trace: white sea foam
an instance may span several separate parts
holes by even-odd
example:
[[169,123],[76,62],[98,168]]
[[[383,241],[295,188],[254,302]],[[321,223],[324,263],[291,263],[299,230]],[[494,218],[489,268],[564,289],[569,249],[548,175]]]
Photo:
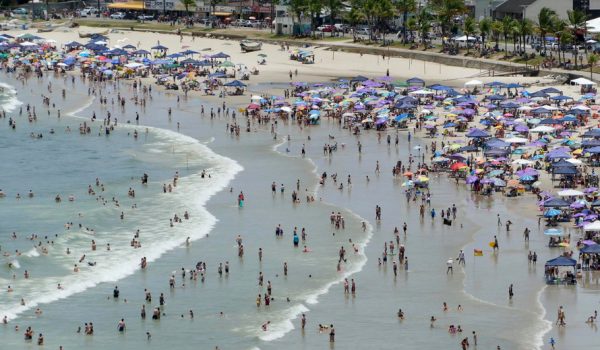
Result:
[[282,318],[282,320],[276,322],[272,322],[269,326],[267,331],[258,330],[260,333],[258,337],[264,341],[272,341],[280,338],[295,328],[292,322],[292,320],[296,318],[303,313],[309,311],[309,310],[305,305],[301,304],[297,304],[283,311],[284,312],[280,315],[274,317],[278,318]]
[[2,104],[1,107],[4,111],[8,112],[12,112],[23,103],[17,98],[17,92],[14,87],[5,83],[0,83],[0,87],[4,89],[3,93],[5,100]]
[[[143,234],[143,247],[139,249],[128,249],[130,233],[124,229],[110,232],[110,242],[114,249],[108,252],[101,249],[93,252],[88,252],[89,239],[82,239],[76,247],[73,241],[68,242],[74,254],[80,254],[79,250],[87,252],[87,261],[96,261],[97,265],[93,267],[82,265],[80,272],[36,279],[35,287],[23,285],[22,290],[28,292],[23,295],[27,302],[26,306],[0,303],[0,315],[13,319],[22,313],[39,305],[53,302],[84,291],[101,283],[117,281],[139,271],[139,260],[145,256],[150,264],[165,253],[184,244],[188,236],[192,240],[197,240],[207,236],[218,220],[206,210],[205,204],[212,196],[227,186],[237,173],[243,169],[236,161],[217,154],[194,138],[159,128],[147,127],[148,130],[167,145],[174,145],[192,155],[194,159],[202,159],[209,162],[212,166],[209,170],[213,177],[204,179],[198,174],[180,177],[176,190],[157,200],[155,196],[148,198],[140,197],[137,202],[140,207],[153,209],[151,214],[141,211],[132,211],[127,218],[139,221]],[[187,209],[191,214],[191,218],[173,228],[169,228],[167,219],[175,212],[181,213]],[[72,269],[72,259],[59,254],[49,256],[63,263],[66,270]],[[58,238],[53,249],[57,251],[61,248],[61,238]],[[31,250],[27,255],[34,258],[36,254]],[[69,114],[82,111],[88,107],[83,107]],[[137,126],[123,124],[120,128]],[[72,239],[63,234],[65,240]],[[59,291],[58,282],[63,287]]]
[[[350,264],[346,270],[335,279],[334,279],[315,291],[299,296],[299,299],[303,300],[310,305],[314,305],[318,303],[318,298],[327,293],[331,287],[344,281],[344,279],[362,270],[368,259],[365,253],[365,248],[372,238],[374,232],[371,224],[366,220],[357,214],[346,208],[344,209],[355,219],[361,222],[365,222],[367,227],[365,239],[361,242],[357,242],[358,252],[358,260]],[[286,316],[284,319],[271,324],[268,332],[263,332],[258,338],[264,341],[270,341],[278,339],[282,337],[287,333],[294,329],[292,321],[305,312],[310,311],[304,304],[299,305],[286,309]],[[272,146],[272,151],[276,152],[280,155],[291,157],[295,157],[277,150],[288,140],[284,139]],[[319,180],[318,169],[314,161],[310,158],[305,158],[312,166],[312,174]],[[314,195],[316,195],[320,186],[317,182],[313,190]],[[329,204],[327,202],[322,203]]]

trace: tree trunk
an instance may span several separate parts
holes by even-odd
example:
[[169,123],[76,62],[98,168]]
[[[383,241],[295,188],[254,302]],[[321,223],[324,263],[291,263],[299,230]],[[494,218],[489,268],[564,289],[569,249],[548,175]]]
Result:
[[402,39],[404,44],[405,44],[407,39],[406,37],[407,31],[407,27],[406,29],[407,23],[408,11],[404,11],[403,14],[403,30]]

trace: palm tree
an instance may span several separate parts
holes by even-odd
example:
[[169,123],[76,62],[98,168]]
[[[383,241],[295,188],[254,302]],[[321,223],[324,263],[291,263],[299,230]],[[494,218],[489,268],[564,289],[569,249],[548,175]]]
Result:
[[492,34],[497,47],[499,44],[499,39],[502,32],[502,22],[496,20],[492,22],[491,29]]
[[412,39],[413,37],[414,39],[414,31],[418,30],[418,25],[416,17],[412,17],[408,19],[407,24],[407,28]]
[[426,51],[427,47],[425,43],[425,39],[431,28],[431,24],[432,16],[427,8],[421,8],[417,15],[417,27],[421,38],[421,42],[424,46]]
[[504,57],[508,57],[507,44],[508,38],[511,34],[513,25],[513,19],[508,16],[504,16],[501,23],[502,25],[502,31],[504,38],[504,43],[505,53]]
[[[572,32],[575,37],[587,28],[586,23],[587,19],[585,13],[577,10],[567,10],[567,22],[570,27]],[[577,42],[573,42],[574,45]]]
[[186,14],[189,16],[189,8],[190,6],[194,6],[196,5],[196,1],[194,0],[180,0],[180,1],[184,6]]
[[594,53],[595,54],[591,54],[588,58],[588,62],[590,66],[590,80],[593,80],[593,70],[595,65],[598,61],[599,60],[599,56]]
[[396,6],[399,12],[402,13],[403,22],[402,37],[402,42],[405,43],[406,41],[407,28],[408,14],[416,10],[416,1],[414,0],[399,0],[396,2]]
[[466,7],[463,0],[431,0],[429,3],[431,4],[437,15],[437,20],[440,24],[442,31],[443,37],[446,37],[448,30],[454,21],[455,17],[462,14],[466,12]]
[[563,55],[563,61],[566,61],[565,55],[565,51],[563,49],[567,44],[571,42],[571,32],[567,25],[566,21],[562,20],[557,17],[554,18],[552,29],[554,34],[557,36],[558,40],[557,51],[558,53],[559,65],[561,61],[561,51]]
[[467,49],[467,54],[469,54],[470,44],[469,45],[469,40],[472,34],[475,34],[477,27],[476,29],[476,24],[475,20],[471,17],[470,16],[465,19],[463,26],[463,31],[467,38],[467,43],[466,41]]
[[555,11],[547,7],[543,7],[540,11],[538,15],[537,29],[539,33],[542,44],[543,50],[545,53],[546,49],[546,34],[551,31],[557,15]]
[[533,26],[531,21],[528,19],[524,19],[519,21],[518,22],[517,20],[516,25],[518,29],[520,39],[520,46],[522,51],[525,52],[525,46],[526,38],[527,36],[532,34],[533,30]]
[[387,22],[389,19],[394,17],[395,13],[394,11],[395,9],[391,1],[392,0],[379,0],[377,3],[375,10],[376,10],[376,16],[381,24],[382,24],[383,30],[382,29],[383,34],[382,39],[385,44],[385,33],[387,32],[386,28],[387,26]]
[[314,34],[315,24],[318,17],[320,16],[322,8],[323,5],[321,0],[308,0],[307,5],[308,12],[310,13],[311,27],[311,32],[314,36]]
[[307,5],[307,1],[305,0],[290,0],[289,2],[289,6],[290,10],[295,16],[297,18],[298,22],[300,22],[303,12],[307,10],[308,6]]
[[372,41],[374,24],[376,16],[378,0],[362,0],[361,3],[361,9],[368,24],[369,28],[369,41]]
[[489,34],[491,32],[492,22],[489,18],[485,18],[480,21],[479,22],[479,29],[481,37],[482,43],[482,51],[485,47],[485,42],[486,38]]
[[[341,0],[327,0],[325,6],[328,9],[330,18],[330,26],[334,26],[337,15],[342,5],[342,4]],[[335,35],[334,34],[334,30],[331,31],[331,36]]]
[[515,19],[513,19],[511,23],[511,34],[513,42],[513,53],[514,55],[517,51],[517,43],[519,40],[520,35],[519,28],[519,21]]
[[345,18],[352,30],[353,37],[353,41],[356,41],[356,25],[363,21],[364,20],[364,16],[362,12],[358,8],[354,7],[352,7],[350,11],[346,13]]

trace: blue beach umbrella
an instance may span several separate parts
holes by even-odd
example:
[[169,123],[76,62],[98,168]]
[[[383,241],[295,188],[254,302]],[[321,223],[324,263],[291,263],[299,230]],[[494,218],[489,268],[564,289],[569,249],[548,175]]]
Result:
[[544,231],[544,234],[548,236],[561,236],[563,235],[563,231],[560,229],[555,228],[551,228]]
[[560,215],[562,212],[560,210],[556,209],[549,209],[544,213],[544,217],[554,217]]

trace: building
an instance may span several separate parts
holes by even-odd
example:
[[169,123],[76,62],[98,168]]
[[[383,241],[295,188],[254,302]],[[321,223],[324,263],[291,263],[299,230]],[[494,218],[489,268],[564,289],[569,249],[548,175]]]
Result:
[[555,11],[560,18],[567,18],[567,12],[571,10],[578,10],[587,13],[589,17],[600,16],[600,0],[506,0],[496,5],[492,10],[492,18],[499,19],[508,16],[518,19],[526,18],[535,22],[540,11],[544,7],[549,8]]

